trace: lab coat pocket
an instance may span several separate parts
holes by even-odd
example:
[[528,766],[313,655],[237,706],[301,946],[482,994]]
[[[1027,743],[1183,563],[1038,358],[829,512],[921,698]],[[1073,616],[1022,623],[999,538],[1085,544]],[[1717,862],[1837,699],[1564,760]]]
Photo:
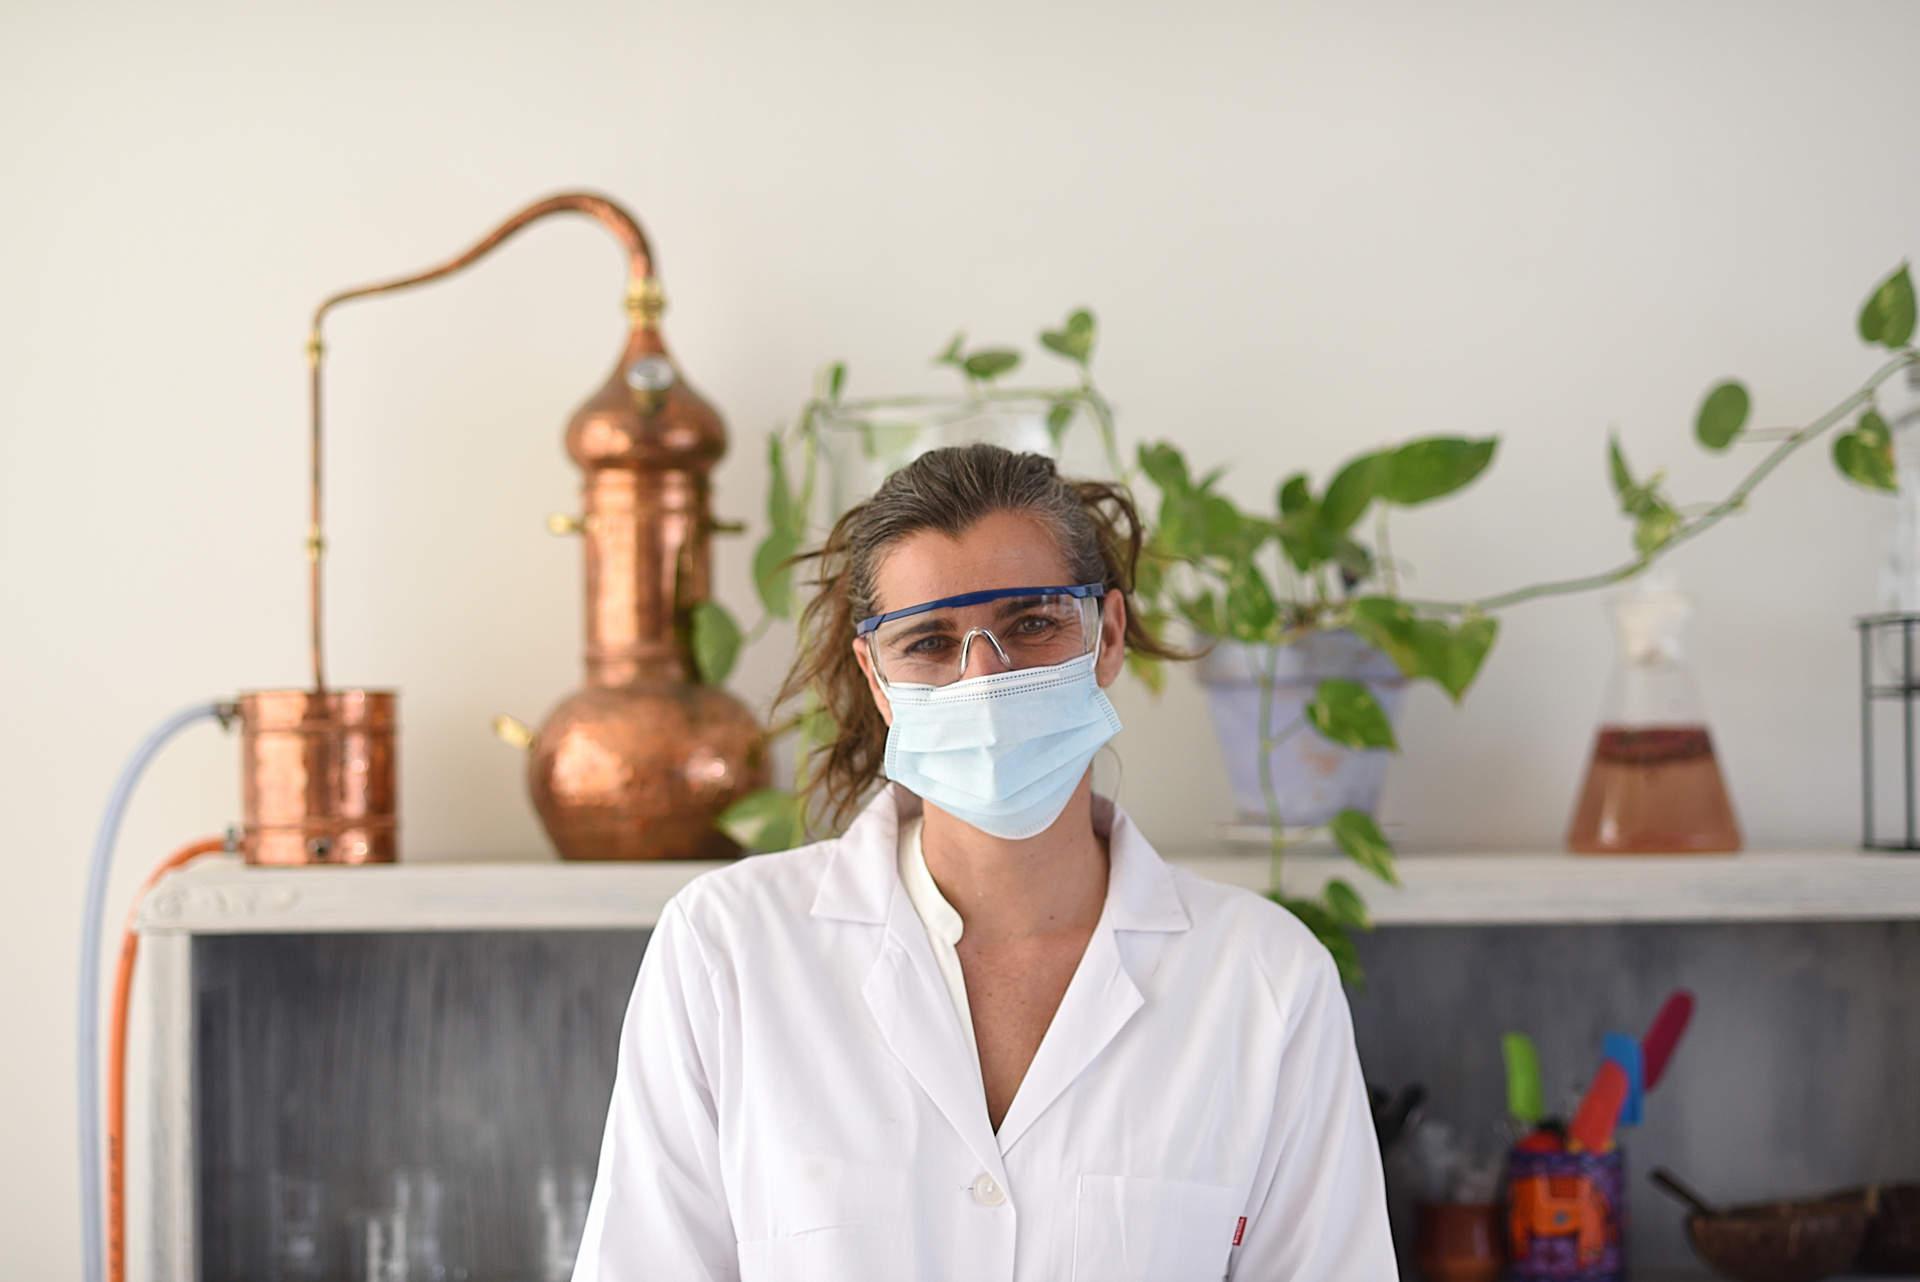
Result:
[[887,1279],[911,1277],[897,1226],[891,1234],[867,1225],[837,1225],[779,1238],[738,1244],[739,1282],[846,1282],[864,1278]]
[[1079,1179],[1073,1275],[1076,1282],[1215,1282],[1225,1276],[1243,1199],[1239,1189],[1198,1184],[1102,1175],[1082,1175]]
[[849,1279],[911,1276],[906,1262],[905,1203],[906,1172],[809,1155],[782,1164],[777,1190],[764,1218],[749,1216],[763,1231],[737,1245],[741,1282],[845,1282]]

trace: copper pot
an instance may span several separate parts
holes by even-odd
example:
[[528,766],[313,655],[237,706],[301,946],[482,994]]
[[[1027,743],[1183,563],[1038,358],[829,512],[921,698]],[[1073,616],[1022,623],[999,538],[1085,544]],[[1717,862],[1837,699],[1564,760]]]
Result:
[[739,848],[714,827],[714,820],[730,803],[767,784],[768,770],[763,736],[755,717],[735,697],[694,681],[685,624],[692,606],[710,597],[708,473],[726,448],[721,418],[681,377],[650,320],[633,328],[620,363],[608,381],[575,415],[566,434],[568,453],[583,470],[583,513],[565,527],[583,537],[585,550],[585,686],[554,709],[530,743],[529,787],[545,828],[564,859],[731,858]]
[[277,690],[246,693],[240,697],[243,773],[243,853],[248,863],[271,865],[391,863],[397,858],[395,693],[388,691],[337,689],[325,691]]

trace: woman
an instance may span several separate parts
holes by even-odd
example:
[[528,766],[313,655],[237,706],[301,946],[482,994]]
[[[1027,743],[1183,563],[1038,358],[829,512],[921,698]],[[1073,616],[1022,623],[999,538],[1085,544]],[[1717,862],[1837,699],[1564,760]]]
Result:
[[1106,694],[1131,648],[1160,652],[1127,607],[1140,533],[1123,490],[1060,481],[1047,459],[979,444],[925,454],[839,521],[821,555],[821,582],[783,698],[811,687],[839,729],[811,783],[829,818],[840,824],[883,774],[888,781],[836,840],[745,861],[695,880],[665,908],[632,996],[576,1282],[658,1279],[1006,1280],[1369,1279],[1395,1278],[1378,1158],[1343,995],[1330,957],[1290,915],[1264,899],[1166,866],[1116,805],[1091,793],[1091,757],[1120,727]]

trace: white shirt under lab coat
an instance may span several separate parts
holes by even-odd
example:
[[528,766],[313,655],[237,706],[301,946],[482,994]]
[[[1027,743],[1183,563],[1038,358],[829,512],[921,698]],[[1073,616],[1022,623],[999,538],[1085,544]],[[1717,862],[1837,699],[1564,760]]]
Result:
[[646,951],[622,1033],[617,1076],[574,1282],[738,1279],[742,1282],[1195,1282],[1218,1279],[1383,1282],[1396,1278],[1378,1155],[1344,997],[1330,956],[1288,912],[1252,894],[1167,866],[1117,807],[1096,798],[1095,825],[1109,840],[1110,880],[1103,913],[1050,1027],[997,1133],[988,1120],[980,1068],[896,869],[897,828],[921,803],[889,785],[839,839],[741,862],[696,879],[667,905]]

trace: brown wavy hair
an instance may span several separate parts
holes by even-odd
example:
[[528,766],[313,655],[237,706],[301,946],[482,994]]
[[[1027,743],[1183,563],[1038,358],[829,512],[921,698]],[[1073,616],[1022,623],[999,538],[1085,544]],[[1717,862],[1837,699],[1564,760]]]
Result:
[[874,572],[887,550],[902,539],[928,529],[956,539],[981,518],[1001,511],[1032,515],[1053,530],[1074,583],[1099,582],[1126,601],[1125,649],[1168,660],[1192,657],[1163,644],[1146,626],[1131,597],[1144,534],[1132,497],[1123,485],[1062,479],[1049,458],[982,443],[932,450],[890,475],[870,498],[850,509],[837,521],[823,546],[796,559],[817,561],[817,591],[802,615],[797,658],[775,699],[778,706],[811,693],[834,726],[831,742],[818,742],[798,770],[810,817],[834,832],[843,829],[882,775],[887,729],[853,651],[856,622],[876,612]]

